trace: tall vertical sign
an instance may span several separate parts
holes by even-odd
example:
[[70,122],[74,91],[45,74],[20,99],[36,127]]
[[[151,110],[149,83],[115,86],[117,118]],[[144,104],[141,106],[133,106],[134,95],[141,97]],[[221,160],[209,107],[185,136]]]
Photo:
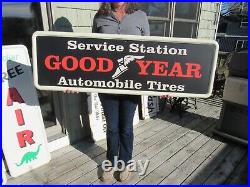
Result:
[[143,119],[146,119],[151,118],[156,116],[159,111],[159,103],[158,96],[141,96],[142,108],[142,115]]
[[31,170],[49,162],[51,158],[48,149],[47,140],[41,112],[35,88],[33,82],[31,67],[28,52],[26,47],[21,45],[15,45],[11,46],[2,46],[2,108],[3,112],[2,129],[2,147],[11,176],[16,177]]

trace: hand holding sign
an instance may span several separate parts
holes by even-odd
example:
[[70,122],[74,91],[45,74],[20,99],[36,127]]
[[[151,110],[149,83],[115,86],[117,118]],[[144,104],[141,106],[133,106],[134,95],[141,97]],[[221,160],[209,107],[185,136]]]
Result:
[[66,90],[62,92],[69,94],[80,93],[78,91],[68,90]]

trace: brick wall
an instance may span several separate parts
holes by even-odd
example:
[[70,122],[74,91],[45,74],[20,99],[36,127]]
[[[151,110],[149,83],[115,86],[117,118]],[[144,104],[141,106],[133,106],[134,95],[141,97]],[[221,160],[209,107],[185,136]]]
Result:
[[201,6],[200,20],[199,24],[198,33],[198,38],[203,39],[215,39],[215,37],[217,30],[219,18],[220,8],[220,3],[217,3],[203,2]]

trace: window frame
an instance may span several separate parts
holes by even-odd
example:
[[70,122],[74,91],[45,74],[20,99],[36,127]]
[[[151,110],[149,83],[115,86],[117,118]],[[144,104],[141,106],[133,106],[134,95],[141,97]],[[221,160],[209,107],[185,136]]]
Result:
[[[200,19],[201,8],[201,4],[200,2],[196,2],[198,3],[197,8],[196,15],[196,19],[192,19],[178,18],[175,17],[175,11],[176,1],[174,4],[173,10],[174,14],[172,22],[173,31],[172,29],[171,37],[174,37],[174,23],[176,22],[180,22],[187,23],[196,24],[196,25],[195,37],[193,38],[197,38],[198,34],[199,23]],[[191,37],[188,38],[192,38],[194,30],[193,32],[194,25],[193,27],[192,25],[192,30],[190,34]]]
[[[169,9],[167,17],[163,17],[153,16],[148,16],[147,15],[148,19],[158,21],[158,20],[161,21],[170,21],[171,8],[171,4],[173,3],[169,2],[167,3],[169,3],[168,6],[168,11]],[[166,3],[165,1],[164,3]]]
[[[174,37],[174,23],[176,22],[180,22],[193,24],[189,38],[197,38],[198,34],[199,24],[200,19],[201,7],[202,3],[198,2],[196,14],[196,18],[194,19],[176,18],[175,16],[175,12],[176,2],[169,2],[168,9],[169,7],[168,16],[166,17],[148,16],[147,16],[149,21],[162,21],[164,25],[163,27],[164,27],[163,33],[164,33],[163,37]],[[169,24],[169,31],[170,32],[166,33],[168,25],[166,24]],[[194,32],[194,27],[196,27],[196,28]],[[192,37],[193,36],[195,37]]]

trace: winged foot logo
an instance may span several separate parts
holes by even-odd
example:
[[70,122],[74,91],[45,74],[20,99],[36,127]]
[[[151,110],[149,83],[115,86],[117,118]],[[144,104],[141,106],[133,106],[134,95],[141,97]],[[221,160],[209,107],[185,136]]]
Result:
[[133,61],[137,59],[141,59],[145,57],[143,56],[137,56],[131,55],[128,55],[124,56],[124,57],[117,60],[118,64],[118,66],[115,72],[112,76],[113,79],[117,78],[126,71],[128,70],[128,64]]

